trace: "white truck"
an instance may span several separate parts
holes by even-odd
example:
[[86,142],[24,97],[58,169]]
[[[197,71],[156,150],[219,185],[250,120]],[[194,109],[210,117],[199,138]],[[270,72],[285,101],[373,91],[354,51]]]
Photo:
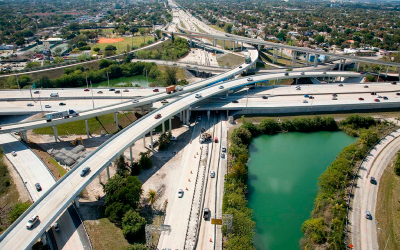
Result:
[[68,116],[72,116],[74,117],[79,115],[79,113],[74,111],[75,110],[70,109],[70,110],[58,112],[47,114],[46,115],[46,120],[47,122],[51,122],[54,119],[62,118],[66,119],[70,117]]

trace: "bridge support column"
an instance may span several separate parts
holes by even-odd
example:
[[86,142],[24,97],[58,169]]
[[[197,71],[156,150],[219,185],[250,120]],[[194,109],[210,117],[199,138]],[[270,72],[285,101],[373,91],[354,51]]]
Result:
[[298,84],[298,78],[296,78],[295,86],[296,85]]
[[169,122],[169,131],[171,134],[172,130],[172,120],[170,117]]
[[241,44],[241,50],[243,50],[243,41]]
[[190,116],[189,109],[190,108],[186,109],[186,113],[187,125],[191,126],[190,125]]
[[54,136],[55,140],[55,142],[57,142],[58,136],[57,126],[52,126]]
[[341,71],[342,65],[342,59],[340,59],[338,70],[339,71]]
[[346,70],[345,69],[345,65],[346,59],[343,59],[343,64],[342,68],[343,66],[342,71]]
[[225,40],[223,40],[223,49],[225,49]]
[[293,51],[292,54],[292,68],[295,68],[296,63],[297,51]]
[[151,111],[151,106],[149,104],[148,109],[148,113],[152,112]]
[[90,136],[88,123],[87,119],[85,119],[85,123],[87,136],[89,139]]
[[162,122],[162,133],[165,133],[165,122]]
[[210,118],[210,110],[207,111],[207,117],[209,121]]
[[359,70],[360,62],[357,62],[357,70],[355,71],[359,72]]
[[183,111],[181,111],[181,120],[183,124],[186,124],[185,117],[185,112]]
[[314,61],[314,66],[316,67],[318,64],[318,56],[319,55],[315,54]]
[[145,142],[145,136],[143,136],[143,147],[146,147]]
[[27,131],[22,131],[21,134],[21,140],[25,142],[26,143],[28,143],[27,135]]
[[281,59],[283,55],[283,48],[279,49],[281,50]]
[[215,46],[215,45],[216,41],[215,43],[215,38],[213,38],[212,45]]
[[109,180],[110,179],[110,175],[109,170],[110,165],[109,164],[106,168],[107,174],[107,180]]
[[232,41],[230,41],[230,50],[232,50]]
[[229,110],[227,110],[227,120],[229,117]]
[[76,198],[75,196],[74,203],[75,201],[75,205],[78,209],[80,207],[79,200],[79,196],[77,196]]
[[133,143],[130,147],[130,156],[131,168],[133,165],[133,160],[132,147],[134,145]]
[[371,74],[372,70],[372,62],[370,65],[370,71],[369,71]]
[[154,149],[153,140],[153,132],[151,128],[150,133],[150,143],[151,147],[150,147],[152,151]]
[[191,37],[189,40],[189,46],[192,47],[193,47],[193,42]]
[[114,115],[114,120],[116,124],[116,130],[118,131],[119,130],[118,119],[118,112],[115,112]]
[[98,176],[99,178],[99,182],[101,185],[101,171]]
[[389,66],[387,66],[386,73],[385,74],[385,78],[387,78],[389,69]]

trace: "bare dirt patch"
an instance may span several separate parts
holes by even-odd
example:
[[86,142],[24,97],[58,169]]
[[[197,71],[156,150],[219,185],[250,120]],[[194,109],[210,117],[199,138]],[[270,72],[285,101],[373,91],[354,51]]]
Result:
[[98,42],[96,43],[114,43],[124,41],[124,39],[122,38],[99,38]]

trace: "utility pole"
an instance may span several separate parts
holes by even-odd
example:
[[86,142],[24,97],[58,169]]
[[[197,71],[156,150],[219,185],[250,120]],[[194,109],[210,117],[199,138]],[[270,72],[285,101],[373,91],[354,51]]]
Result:
[[93,108],[95,108],[94,103],[93,90],[92,83],[90,80],[91,86],[91,90],[92,98],[92,102]]

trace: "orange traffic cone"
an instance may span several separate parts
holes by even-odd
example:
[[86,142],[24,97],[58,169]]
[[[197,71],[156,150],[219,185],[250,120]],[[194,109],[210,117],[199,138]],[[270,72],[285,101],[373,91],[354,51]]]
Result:
[[188,180],[190,183],[190,178]]
[[190,173],[192,174],[192,170]]
[[212,239],[210,237],[210,242],[212,242]]
[[196,155],[194,155],[194,158],[196,158]]
[[188,190],[188,188],[186,187],[187,192]]
[[195,153],[198,155],[198,152]]

